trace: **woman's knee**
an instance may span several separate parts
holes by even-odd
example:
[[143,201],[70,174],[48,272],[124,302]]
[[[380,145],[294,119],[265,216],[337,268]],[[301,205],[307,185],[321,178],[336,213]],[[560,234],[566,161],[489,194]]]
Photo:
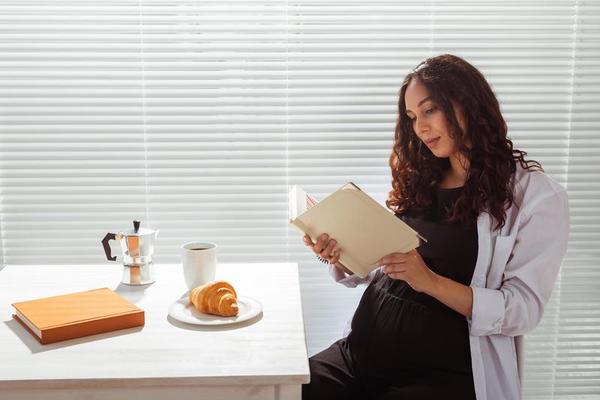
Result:
[[315,400],[326,399],[328,400],[341,399],[347,400],[356,398],[357,381],[338,343],[337,343],[322,352],[317,354],[309,359],[310,377],[310,383],[303,385],[302,390],[302,396],[303,400]]

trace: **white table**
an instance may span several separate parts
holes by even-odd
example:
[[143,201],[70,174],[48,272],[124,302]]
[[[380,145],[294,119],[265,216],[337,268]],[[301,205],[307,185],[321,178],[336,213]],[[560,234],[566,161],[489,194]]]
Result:
[[[119,284],[123,267],[116,264],[69,266],[64,265],[8,266],[0,271],[0,312],[3,322],[0,326],[0,399],[78,399],[85,398],[118,400],[145,399],[181,400],[186,399],[301,399],[301,384],[309,382],[309,374],[297,266],[291,263],[257,263],[253,264],[218,264],[217,279],[229,279],[240,295],[253,297],[263,304],[263,313],[252,320],[225,327],[209,327],[183,324],[168,316],[168,307],[186,291],[180,265],[156,265],[157,281],[151,285],[135,287]],[[145,326],[95,335],[42,346],[12,318],[13,302],[91,289],[108,287],[120,293],[145,311]]]

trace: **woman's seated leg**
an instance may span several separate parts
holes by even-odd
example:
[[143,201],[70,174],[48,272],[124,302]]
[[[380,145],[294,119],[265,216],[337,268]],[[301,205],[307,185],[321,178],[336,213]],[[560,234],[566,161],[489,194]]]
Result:
[[310,376],[311,382],[302,386],[302,400],[318,400],[325,399],[329,400],[342,399],[346,400],[355,399],[360,399],[360,387],[356,378],[346,339],[341,339],[325,350],[309,358]]

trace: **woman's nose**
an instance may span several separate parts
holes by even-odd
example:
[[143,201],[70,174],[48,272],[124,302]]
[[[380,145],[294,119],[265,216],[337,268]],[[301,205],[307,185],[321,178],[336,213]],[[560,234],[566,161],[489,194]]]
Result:
[[414,129],[416,134],[420,136],[424,133],[427,132],[428,126],[422,119],[416,119],[414,123]]

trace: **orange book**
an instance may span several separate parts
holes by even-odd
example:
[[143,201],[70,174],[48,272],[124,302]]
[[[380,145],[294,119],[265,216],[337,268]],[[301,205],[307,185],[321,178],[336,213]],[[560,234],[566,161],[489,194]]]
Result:
[[32,300],[12,304],[15,309],[14,319],[19,322],[43,344],[47,344],[69,339],[122,329],[144,325],[144,311],[113,291],[107,288],[92,290]]

